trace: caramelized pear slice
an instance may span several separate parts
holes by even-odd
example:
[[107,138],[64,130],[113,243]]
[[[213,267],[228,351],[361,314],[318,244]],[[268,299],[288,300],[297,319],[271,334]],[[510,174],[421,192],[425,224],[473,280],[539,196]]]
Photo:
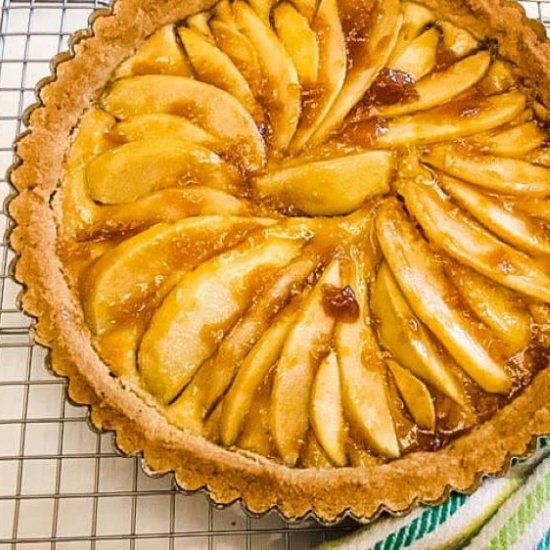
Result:
[[162,75],[150,75],[123,79],[114,83],[110,91],[102,100],[104,108],[118,118],[125,119],[139,114],[162,113],[177,114],[188,116],[191,121],[199,125],[225,144],[225,149],[231,152],[244,167],[252,171],[258,170],[265,164],[265,149],[263,140],[251,116],[237,99],[226,92],[208,84],[188,78]]
[[245,419],[249,413],[256,389],[260,386],[279,357],[290,329],[294,323],[296,312],[293,307],[282,313],[268,329],[248,354],[237,374],[224,400],[220,429],[222,442],[229,447],[236,441],[242,429]]
[[314,368],[324,347],[329,343],[334,324],[334,318],[327,314],[323,306],[323,294],[325,285],[340,286],[340,266],[338,261],[334,260],[329,265],[301,308],[295,323],[290,331],[279,360],[274,379],[271,408],[271,433],[278,451],[285,464],[292,467],[297,463],[309,423],[309,408],[311,387],[314,377]]
[[419,97],[411,101],[397,104],[379,107],[378,111],[380,115],[391,117],[428,109],[446,103],[472,87],[486,74],[491,62],[491,53],[487,51],[482,51],[457,62],[447,69],[443,71],[433,73],[417,83],[416,88]]
[[398,55],[388,61],[388,67],[394,70],[398,70],[412,75],[417,81],[432,71],[436,63],[437,51],[440,35],[436,28],[430,28],[415,39]]
[[[461,299],[456,289],[447,278],[440,262],[409,219],[396,199],[388,199],[379,211],[376,221],[376,229],[379,243],[390,268],[412,309],[444,345],[460,366],[488,393],[508,393],[511,388],[511,381],[500,361],[493,358],[485,346],[489,336],[456,305],[461,303]],[[407,200],[408,205],[413,202],[414,196],[408,194]],[[432,227],[444,231],[438,223]]]
[[162,74],[180,76],[192,76],[192,71],[185,54],[177,42],[173,26],[174,25],[170,24],[164,26],[157,31],[140,46],[134,55],[133,55],[121,64],[115,73],[115,78],[120,78],[135,75]]
[[319,442],[314,432],[310,429],[306,434],[300,460],[301,465],[309,469],[325,470],[335,467]]
[[422,226],[429,239],[452,257],[500,284],[536,299],[546,302],[550,301],[550,277],[534,259],[502,242],[457,208],[452,201],[444,199],[434,187],[409,185],[406,192],[407,206]]
[[237,30],[237,26],[234,19],[233,15],[232,6],[229,0],[221,0],[213,7],[213,11],[215,18],[209,22],[212,29],[212,24],[216,21],[222,22],[232,28]]
[[544,133],[535,121],[529,121],[507,129],[495,131],[477,136],[471,141],[485,153],[490,153],[494,155],[508,157],[523,157],[543,144],[546,138]]
[[318,80],[316,85],[304,91],[305,98],[303,103],[301,120],[290,147],[290,152],[295,155],[303,148],[327,114],[341,90],[346,76],[346,45],[339,14],[337,0],[321,0],[316,14],[312,23],[312,28],[316,35],[319,47],[319,63]]
[[450,262],[447,268],[453,282],[465,300],[478,317],[496,333],[507,344],[510,354],[514,354],[526,347],[530,341],[531,329],[531,317],[527,307],[520,297],[501,286],[496,284],[473,270],[455,262]]
[[388,457],[399,457],[400,451],[397,436],[390,408],[388,392],[385,376],[385,369],[368,314],[368,303],[363,254],[357,250],[353,264],[349,265],[343,283],[351,287],[361,308],[359,318],[353,323],[338,322],[335,331],[335,340],[340,372],[343,405],[345,416],[353,428],[376,452]]
[[229,57],[248,83],[256,99],[261,96],[262,79],[262,75],[256,51],[248,38],[239,31],[233,18],[232,12],[229,7],[229,13],[225,13],[223,19],[214,19],[210,24],[212,31],[217,43],[218,47]]
[[[248,354],[270,326],[273,319],[284,306],[291,295],[302,287],[308,275],[317,264],[317,254],[310,251],[304,253],[275,276],[275,282],[268,281],[262,290],[261,295],[257,296],[253,304],[223,339],[214,355],[200,366],[193,378],[180,395],[171,410],[173,418],[178,426],[201,432],[204,419],[218,404],[224,401],[223,396],[239,371]],[[236,438],[242,428],[242,424],[234,426]],[[251,400],[256,389],[244,386],[252,391]],[[224,436],[225,430],[220,430],[220,437]],[[255,362],[252,375],[258,367]],[[266,359],[264,354],[257,359]],[[292,309],[297,305],[293,302]],[[260,379],[255,387],[260,385]]]
[[159,224],[123,242],[102,256],[85,275],[82,293],[86,317],[94,332],[99,334],[107,331],[126,315],[128,310],[147,302],[167,280],[170,275],[180,270],[191,269],[223,249],[234,245],[246,236],[248,232],[269,223],[265,220],[250,218],[216,217],[211,216],[186,219],[174,224]]
[[305,17],[290,4],[286,2],[282,2],[275,7],[273,11],[273,16],[274,26],[281,41],[291,56],[302,86],[311,86],[317,81],[319,66],[319,50],[316,36]]
[[450,175],[491,191],[504,194],[537,197],[550,194],[550,169],[533,165],[528,162],[517,159],[511,159],[476,153],[463,147],[452,145],[440,145],[435,147],[423,157],[424,161]]
[[271,11],[274,4],[276,0],[250,0],[249,2],[251,6],[257,15],[268,25],[270,24]]
[[446,105],[427,111],[401,117],[386,122],[374,123],[370,120],[360,122],[351,126],[344,134],[360,145],[364,144],[370,146],[374,143],[380,147],[394,147],[404,145],[427,144],[453,140],[469,136],[498,127],[511,121],[524,109],[526,100],[524,95],[518,92],[485,98],[477,98],[470,102],[466,101]]
[[523,213],[503,204],[501,200],[483,193],[475,187],[449,177],[440,177],[440,184],[453,198],[456,202],[466,210],[483,225],[505,241],[527,252],[535,254],[550,254],[550,232],[544,224]]
[[213,43],[214,43],[213,37],[210,30],[209,24],[210,16],[210,12],[201,12],[188,17],[185,22],[188,27],[195,32],[201,35]]
[[450,369],[443,354],[438,349],[429,333],[411,309],[397,284],[386,263],[379,269],[371,300],[372,310],[378,321],[377,327],[381,344],[391,353],[393,357],[417,376],[429,383],[460,405],[464,402],[464,393],[457,380]]
[[321,363],[316,374],[312,389],[310,411],[311,425],[319,442],[333,463],[339,466],[345,466],[347,462],[346,449],[346,439],[347,435],[343,410],[341,386],[338,360],[334,352],[331,352]]
[[414,2],[408,1],[403,3],[403,21],[397,41],[387,66],[392,66],[391,64],[411,42],[419,36],[426,26],[435,21],[435,16],[430,10],[423,6]]
[[124,142],[136,141],[148,139],[161,139],[168,136],[174,139],[179,139],[201,145],[217,152],[223,149],[218,142],[217,138],[199,126],[195,124],[188,119],[180,116],[161,113],[147,114],[134,116],[117,123],[112,129],[110,134],[114,140]]
[[213,43],[195,31],[184,27],[179,27],[178,33],[184,46],[195,74],[198,79],[226,91],[238,100],[253,116],[257,121],[261,121],[263,116],[262,110],[255,99],[248,83],[228,56]]
[[221,337],[234,325],[252,298],[258,283],[258,274],[267,269],[277,269],[289,263],[299,252],[304,243],[303,239],[277,236],[272,236],[262,241],[254,243],[250,239],[242,246],[221,255],[201,265],[193,271],[187,272],[153,315],[150,325],[142,340],[139,352],[139,363],[142,379],[151,393],[163,403],[169,403],[191,379],[199,366],[214,353]]
[[443,33],[443,43],[446,49],[452,53],[458,59],[470,54],[479,47],[479,44],[473,35],[464,29],[458,27],[447,21],[442,21],[437,24],[441,29]]
[[264,91],[261,97],[268,111],[272,135],[272,144],[277,151],[281,152],[286,150],[296,130],[300,116],[301,106],[301,91],[297,72],[291,58],[271,28],[242,0],[234,0],[233,9],[238,28],[250,41],[255,48],[264,80]]
[[257,453],[265,457],[276,455],[269,432],[269,418],[271,395],[271,386],[269,380],[260,385],[254,397],[244,424],[244,428],[236,444],[240,448]]
[[237,216],[246,214],[248,209],[246,202],[222,191],[206,187],[190,186],[182,189],[171,188],[155,192],[131,203],[100,208],[95,222],[82,231],[80,235],[81,239],[87,239],[99,237],[111,237],[115,235],[123,235],[138,229],[144,229],[158,223],[174,223],[191,216],[220,215]]
[[128,203],[155,191],[168,187],[183,186],[190,184],[201,184],[224,190],[230,189],[239,176],[231,165],[227,164],[216,154],[202,146],[181,140],[167,138],[130,142],[109,151],[91,161],[87,166],[86,177],[88,192],[95,201],[105,204],[115,204]]
[[394,154],[389,151],[368,151],[344,157],[294,166],[267,174],[255,180],[253,185],[261,197],[273,196],[287,205],[293,206],[310,215],[341,215],[357,210],[369,197],[387,192],[394,169]]
[[137,369],[136,352],[143,330],[140,323],[131,322],[129,324],[118,326],[107,332],[99,336],[94,343],[97,347],[99,353],[102,359],[108,366],[111,372],[127,381],[131,381],[139,386],[139,376]]
[[[310,251],[306,252],[276,275],[275,280],[263,289],[261,294],[220,345],[211,362],[211,368],[199,374],[204,375],[201,380],[205,389],[203,403],[206,410],[210,411],[227,390],[248,353],[261,336],[268,328],[276,315],[290,299],[293,294],[299,291],[303,287],[308,276],[318,264],[318,255]],[[195,379],[185,391],[192,390]],[[197,374],[196,382],[200,381]]]
[[387,364],[393,376],[400,394],[413,418],[420,428],[434,432],[436,422],[435,409],[434,404],[429,391],[425,384],[408,371],[392,360],[388,360]]
[[312,22],[318,8],[318,0],[291,0],[291,2],[301,14],[305,16],[308,22]]
[[75,139],[67,155],[65,180],[61,196],[63,219],[60,229],[72,237],[82,238],[86,231],[88,226],[93,223],[99,214],[100,207],[91,200],[87,192],[85,172],[87,163],[99,155],[104,153],[114,146],[113,142],[109,139],[109,134],[116,121],[111,115],[99,109],[91,108],[83,117],[75,133]]
[[[198,386],[195,382],[203,368],[209,370],[212,361],[207,359],[191,382],[179,396],[165,408],[165,414],[169,422],[179,428],[191,433],[208,437],[205,418],[207,412],[203,406],[204,386]],[[194,391],[187,391],[193,386]]]
[[311,143],[315,144],[324,141],[331,132],[338,128],[351,110],[367,91],[380,71],[386,64],[395,46],[402,22],[401,4],[399,0],[377,0],[369,18],[371,22],[364,31],[364,41],[359,43],[351,57],[344,84],[338,96],[323,120],[312,136]]
[[516,208],[529,214],[534,217],[544,221],[550,223],[550,199],[546,198],[538,198],[537,200],[523,199],[516,199],[516,197],[508,197],[508,201]]
[[507,90],[516,84],[516,80],[513,73],[511,63],[498,59],[497,58],[491,66],[486,76],[479,84],[479,88],[487,95],[501,93]]

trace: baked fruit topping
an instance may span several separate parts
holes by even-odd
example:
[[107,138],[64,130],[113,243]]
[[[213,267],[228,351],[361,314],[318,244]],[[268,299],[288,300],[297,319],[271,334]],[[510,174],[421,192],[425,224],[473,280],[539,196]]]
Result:
[[157,30],[120,66],[75,129],[61,189],[54,202],[59,229],[58,252],[65,273],[82,306],[95,348],[112,373],[178,428],[239,452],[252,453],[293,468],[329,468],[371,465],[417,451],[436,450],[487,419],[521,392],[545,363],[548,346],[550,287],[550,157],[543,109],[496,44],[477,40],[469,31],[441,18],[419,3],[390,0],[338,4],[335,0],[221,1],[210,10]]

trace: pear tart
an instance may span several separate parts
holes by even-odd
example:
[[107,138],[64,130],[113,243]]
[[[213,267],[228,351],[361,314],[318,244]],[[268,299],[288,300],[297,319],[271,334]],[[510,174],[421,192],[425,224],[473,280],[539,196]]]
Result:
[[218,504],[241,498],[250,511],[263,512],[276,505],[288,519],[312,513],[329,522],[348,512],[367,520],[383,508],[404,512],[414,501],[439,502],[452,489],[472,491],[482,475],[502,472],[510,456],[526,454],[538,434],[550,433],[550,331],[550,68],[550,50],[541,27],[527,20],[517,4],[502,1],[298,0],[222,0],[212,6],[193,1],[118,0],[113,11],[95,18],[91,32],[78,35],[70,55],[57,60],[55,77],[40,90],[41,105],[29,115],[31,132],[18,141],[19,163],[10,176],[19,193],[9,207],[17,223],[11,242],[20,255],[15,274],[26,286],[23,307],[37,318],[36,339],[52,349],[53,369],[69,378],[72,399],[90,405],[94,425],[115,431],[119,447],[126,453],[141,452],[153,472],[173,471],[186,491],[206,487]]

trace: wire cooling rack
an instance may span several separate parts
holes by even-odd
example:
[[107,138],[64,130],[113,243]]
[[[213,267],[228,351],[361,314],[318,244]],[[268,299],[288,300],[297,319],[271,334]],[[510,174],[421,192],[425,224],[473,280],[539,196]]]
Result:
[[[95,550],[254,549],[270,550],[311,548],[322,541],[339,536],[355,527],[351,520],[334,529],[326,529],[311,520],[290,526],[273,513],[259,519],[248,518],[237,505],[222,509],[214,507],[203,493],[187,496],[178,492],[171,475],[152,480],[142,472],[137,458],[120,457],[114,450],[111,435],[94,433],[88,426],[85,409],[73,406],[65,400],[65,382],[48,373],[45,367],[45,349],[33,343],[29,330],[31,320],[18,310],[17,299],[19,287],[10,277],[9,268],[13,256],[5,244],[0,244],[0,547],[23,549]],[[16,134],[23,130],[22,112],[35,101],[34,86],[39,79],[49,74],[49,60],[55,54],[66,49],[68,37],[76,30],[87,26],[87,18],[94,8],[110,5],[108,0],[0,0],[2,4],[0,18],[0,200],[10,192],[4,174],[12,161],[11,144]],[[529,15],[550,26],[550,0],[540,1],[523,1]],[[3,211],[0,215],[0,231],[4,232],[10,223]]]

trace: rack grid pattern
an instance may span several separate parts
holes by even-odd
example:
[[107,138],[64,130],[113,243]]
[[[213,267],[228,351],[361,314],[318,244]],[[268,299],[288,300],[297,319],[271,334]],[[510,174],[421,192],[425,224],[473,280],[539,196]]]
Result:
[[[324,528],[312,520],[287,525],[275,512],[256,520],[248,517],[238,504],[219,510],[201,493],[189,496],[179,493],[171,476],[153,479],[144,474],[137,458],[122,457],[114,451],[111,434],[97,434],[89,428],[85,408],[72,406],[65,398],[65,381],[48,373],[45,367],[46,350],[33,343],[30,332],[31,320],[18,309],[19,286],[10,278],[9,268],[13,255],[4,242],[0,244],[0,547],[19,549],[104,550],[247,549],[305,549],[354,529],[356,525],[349,519],[333,529]],[[58,52],[66,50],[68,38],[74,31],[87,26],[87,19],[94,8],[109,6],[109,0],[2,0],[0,16],[0,200],[9,194],[5,173],[12,161],[11,142],[24,127],[22,115],[26,107],[35,102],[34,87],[39,79],[49,74],[49,59]],[[550,29],[550,0],[523,2],[529,15],[542,21]],[[5,212],[0,212],[0,232],[5,233],[10,223]]]

